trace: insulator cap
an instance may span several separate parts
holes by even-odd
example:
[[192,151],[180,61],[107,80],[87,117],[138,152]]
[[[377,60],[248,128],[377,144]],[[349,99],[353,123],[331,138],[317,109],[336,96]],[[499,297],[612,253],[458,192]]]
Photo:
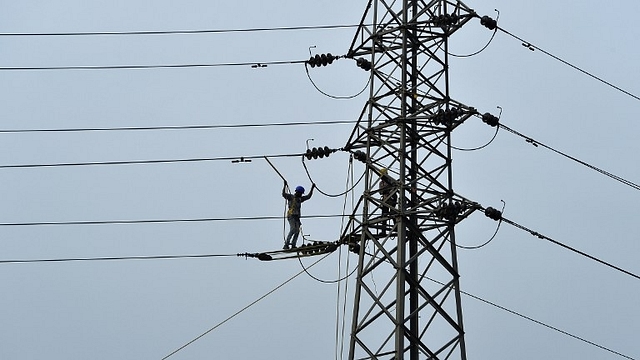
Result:
[[440,14],[442,15],[438,15],[431,18],[431,22],[436,26],[448,26],[452,25],[457,24],[460,18],[458,15],[444,14]]
[[485,209],[485,215],[491,219],[497,221],[502,219],[502,215],[501,211],[491,207],[489,207]]
[[314,147],[313,149],[307,149],[305,155],[304,155],[308,160],[326,157],[329,157],[329,155],[337,150],[329,148],[328,146],[323,146],[325,147],[317,147],[319,148]]
[[456,202],[444,205],[435,210],[435,215],[439,218],[454,221],[462,211],[463,207],[460,202]]
[[315,67],[326,66],[333,63],[333,61],[337,59],[338,58],[330,53],[326,53],[328,54],[316,54],[315,56],[311,56],[309,60],[307,62],[311,67]]
[[481,19],[481,25],[482,25],[491,30],[493,30],[497,28],[497,21],[490,17],[485,15]]
[[366,71],[370,71],[372,67],[372,65],[370,61],[364,58],[357,58],[356,61],[357,66],[361,68]]
[[482,121],[489,125],[493,127],[497,126],[499,123],[499,118],[489,113],[486,113],[482,115]]
[[355,159],[364,163],[366,163],[367,159],[367,154],[364,152],[360,150],[357,150],[353,152],[353,155]]
[[272,260],[272,256],[268,255],[270,254],[263,253],[259,253],[257,256],[258,259],[262,261],[268,261]]
[[463,115],[463,110],[456,108],[452,108],[450,109],[440,109],[436,114],[431,117],[431,120],[437,125],[451,125],[455,119]]

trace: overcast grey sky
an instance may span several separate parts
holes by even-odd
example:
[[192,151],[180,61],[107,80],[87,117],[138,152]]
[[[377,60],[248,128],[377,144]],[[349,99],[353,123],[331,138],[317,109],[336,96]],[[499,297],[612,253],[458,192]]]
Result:
[[[0,260],[239,253],[281,249],[284,223],[280,220],[138,224],[7,226],[14,223],[280,216],[283,212],[282,181],[264,160],[239,164],[223,161],[69,167],[1,168]],[[219,258],[0,264],[0,359],[160,359],[216,325],[303,270],[297,260],[266,262],[232,256]],[[309,81],[302,64],[288,65],[129,70],[0,71],[2,86],[0,101],[1,130],[285,123],[358,119],[367,95],[337,101],[320,94]],[[451,59],[452,97],[483,112],[502,113],[501,122],[525,135],[634,182],[640,182],[637,101],[499,32],[488,48],[477,56]],[[638,191],[502,130],[490,146],[477,152],[454,152],[454,185],[458,193],[485,206],[506,207],[505,216],[540,233],[638,274]],[[462,290],[639,360],[640,281],[504,224],[494,240],[482,249],[459,251]],[[1,1],[0,33],[234,29],[321,25],[358,24],[367,1],[122,1]],[[233,63],[305,60],[310,52],[344,54],[352,41],[355,29],[348,29],[177,35],[51,37],[0,36],[0,67],[92,66]],[[346,142],[353,124],[193,130],[0,133],[0,165],[230,157],[303,153],[306,145],[340,147]],[[321,283],[305,273],[171,357],[175,359],[340,359],[341,342],[336,334],[344,320],[348,332],[352,298],[344,295],[345,286],[353,289],[354,276],[338,285]],[[639,28],[631,16],[640,10],[636,1],[522,2],[498,0],[465,3],[482,15],[500,15],[500,26],[541,48],[639,96]],[[618,359],[623,358],[464,295],[463,302],[468,359]],[[342,59],[331,66],[310,71],[319,88],[332,95],[353,95],[366,86],[367,73]],[[343,190],[349,173],[347,154],[339,153],[308,163],[310,171],[319,188],[335,194]],[[462,245],[477,245],[491,238],[497,224],[478,213],[460,225],[455,236]],[[474,20],[451,39],[451,53],[469,54],[485,45],[492,33]],[[316,278],[333,281],[355,266],[356,256],[336,252],[309,270]],[[494,131],[476,119],[454,132],[454,146],[471,148],[488,142]],[[340,218],[303,220],[303,229],[310,239],[336,241],[341,229]],[[341,214],[346,199],[315,195],[302,209],[308,215]],[[291,184],[311,186],[299,158],[280,158],[272,160]],[[364,170],[356,164],[355,177]]]

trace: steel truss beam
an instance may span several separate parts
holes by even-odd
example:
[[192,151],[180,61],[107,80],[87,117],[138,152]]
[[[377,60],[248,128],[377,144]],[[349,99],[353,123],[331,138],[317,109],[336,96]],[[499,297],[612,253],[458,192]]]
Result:
[[477,14],[460,1],[371,0],[347,57],[362,58],[372,63],[369,99],[344,149],[365,152],[367,168],[364,193],[341,240],[360,250],[349,359],[466,359],[454,231],[455,225],[473,211],[472,206],[454,195],[451,176],[451,132],[476,111],[450,98],[449,91],[447,50],[449,37]]

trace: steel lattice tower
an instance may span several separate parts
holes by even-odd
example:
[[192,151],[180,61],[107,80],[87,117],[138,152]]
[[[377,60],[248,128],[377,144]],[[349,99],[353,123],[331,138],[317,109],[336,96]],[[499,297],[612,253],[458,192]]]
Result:
[[371,71],[369,99],[344,149],[353,153],[357,159],[366,163],[365,190],[341,239],[359,252],[359,258],[349,354],[349,359],[466,359],[454,226],[473,211],[473,207],[455,195],[452,182],[451,132],[466,119],[475,114],[475,110],[451,99],[449,90],[448,51],[449,37],[477,14],[460,1],[370,0],[347,57],[357,60],[360,67]]

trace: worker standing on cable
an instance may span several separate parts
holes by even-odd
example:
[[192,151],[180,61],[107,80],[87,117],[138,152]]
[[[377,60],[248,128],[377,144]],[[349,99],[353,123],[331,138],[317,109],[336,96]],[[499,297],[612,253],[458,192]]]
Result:
[[287,200],[287,219],[289,223],[290,230],[285,240],[284,249],[295,248],[300,230],[301,224],[300,218],[301,214],[301,204],[312,197],[316,185],[314,182],[308,195],[304,195],[305,189],[301,186],[297,186],[293,195],[287,192],[287,183],[285,179],[282,192],[282,196]]

